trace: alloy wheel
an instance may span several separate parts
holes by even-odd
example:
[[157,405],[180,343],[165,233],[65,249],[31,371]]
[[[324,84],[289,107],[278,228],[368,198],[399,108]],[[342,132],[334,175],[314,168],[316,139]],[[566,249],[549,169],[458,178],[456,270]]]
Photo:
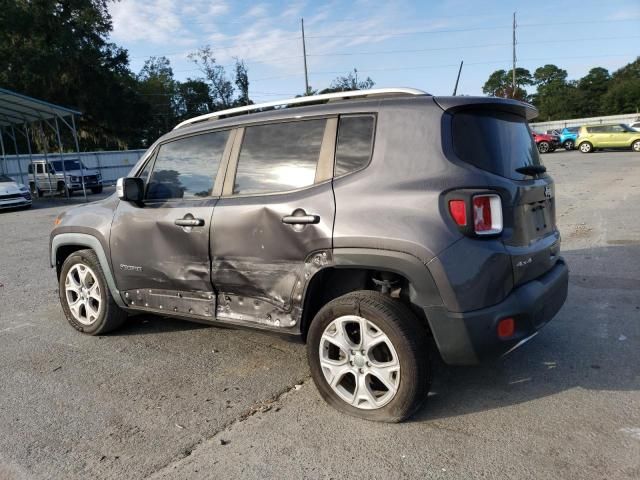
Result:
[[96,275],[91,268],[84,264],[79,263],[72,266],[68,272],[65,279],[65,289],[66,299],[70,310],[75,320],[84,325],[90,325],[94,323],[100,315],[103,303],[101,289]]
[[346,315],[333,320],[325,329],[322,335],[319,348],[320,363],[324,377],[331,389],[344,401],[356,408],[368,410],[381,408],[392,400],[398,391],[400,380],[400,362],[394,346],[388,336],[370,320],[354,315]]

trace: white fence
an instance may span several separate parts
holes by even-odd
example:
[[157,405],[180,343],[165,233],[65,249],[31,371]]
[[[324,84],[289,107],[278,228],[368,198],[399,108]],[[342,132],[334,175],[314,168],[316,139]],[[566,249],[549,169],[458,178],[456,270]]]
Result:
[[[124,151],[107,151],[72,153],[66,153],[61,155],[65,159],[76,159],[80,158],[85,166],[89,169],[96,169],[100,171],[105,185],[114,184],[118,178],[126,176],[145,152],[147,150],[128,150]],[[28,166],[30,162],[29,156],[21,154],[20,156],[11,155],[6,156],[6,163],[0,156],[0,171],[17,180],[24,184],[28,184]],[[60,160],[61,156],[60,154],[53,153],[46,155],[49,161]],[[43,154],[32,155],[33,160],[43,160],[46,156]]]
[[573,127],[585,125],[614,124],[620,124],[618,123],[629,124],[640,120],[640,113],[635,113],[633,114],[628,114],[594,117],[573,119],[542,122],[531,123],[530,125],[533,130],[541,132],[554,129],[562,129],[566,127]]

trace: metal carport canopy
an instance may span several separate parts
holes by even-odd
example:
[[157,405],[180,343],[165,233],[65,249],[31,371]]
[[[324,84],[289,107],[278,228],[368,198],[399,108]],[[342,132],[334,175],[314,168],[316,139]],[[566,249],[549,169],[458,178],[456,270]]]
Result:
[[81,115],[81,112],[20,94],[6,89],[0,88],[0,126],[18,125],[35,121],[46,120],[77,115]]
[[[75,151],[80,152],[75,121],[75,115],[82,115],[79,111],[60,106],[6,89],[0,87],[0,152],[2,156],[4,173],[8,175],[5,145],[3,137],[5,132],[13,142],[15,153],[18,160],[19,174],[22,183],[24,183],[24,177],[20,164],[20,155],[18,151],[17,132],[22,134],[27,142],[28,154],[31,164],[33,163],[30,137],[33,135],[33,128],[38,127],[41,134],[44,139],[44,125],[48,126],[55,134],[59,149],[59,154],[62,160],[63,150],[62,139],[60,134],[59,119],[71,131],[75,145]],[[82,172],[82,189],[86,201],[86,193],[84,172]],[[64,182],[67,186],[67,176],[64,161],[62,163]],[[45,141],[43,148],[46,160],[48,154]],[[37,178],[34,174],[35,189],[38,190]],[[65,187],[65,193],[69,198],[69,191]],[[22,126],[22,131],[18,127]]]

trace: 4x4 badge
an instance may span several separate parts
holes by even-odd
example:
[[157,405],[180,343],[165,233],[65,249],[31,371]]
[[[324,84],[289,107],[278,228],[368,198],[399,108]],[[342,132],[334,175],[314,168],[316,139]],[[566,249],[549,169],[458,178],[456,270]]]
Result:
[[551,198],[552,196],[552,188],[550,185],[546,185],[544,189],[544,193],[546,198]]

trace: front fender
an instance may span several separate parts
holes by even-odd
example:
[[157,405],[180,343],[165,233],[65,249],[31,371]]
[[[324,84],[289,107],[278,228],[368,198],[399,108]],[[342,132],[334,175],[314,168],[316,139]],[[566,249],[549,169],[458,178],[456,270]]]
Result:
[[111,270],[109,261],[102,245],[98,238],[89,234],[81,233],[59,233],[51,237],[50,258],[50,266],[53,267],[57,265],[57,254],[60,247],[68,245],[84,247],[95,251],[106,279],[108,287],[113,298],[120,307],[127,308],[122,299],[116,286],[115,279]]

